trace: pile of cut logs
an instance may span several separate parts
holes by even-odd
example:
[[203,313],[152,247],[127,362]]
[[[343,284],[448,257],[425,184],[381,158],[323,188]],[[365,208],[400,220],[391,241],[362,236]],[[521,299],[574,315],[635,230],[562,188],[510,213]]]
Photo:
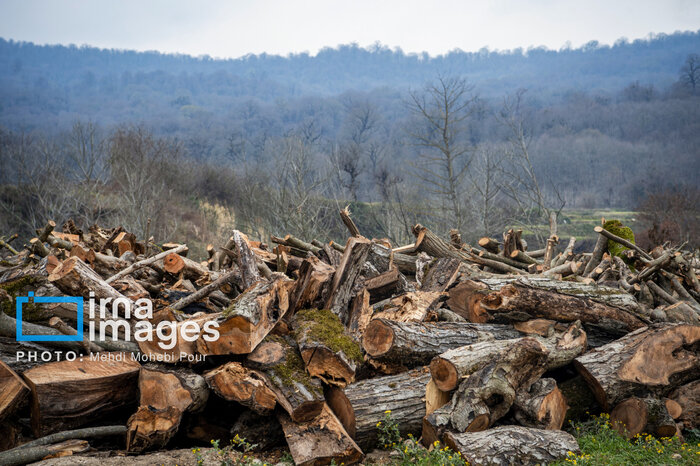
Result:
[[[666,245],[648,252],[598,227],[598,240],[592,253],[574,253],[574,238],[557,254],[558,238],[552,234],[543,250],[528,251],[520,232],[509,230],[501,241],[483,237],[473,249],[454,230],[446,240],[421,225],[414,226],[415,243],[401,247],[363,237],[346,209],[339,212],[351,235],[345,244],[272,236],[269,244],[253,241],[237,230],[219,247],[209,246],[207,261],[189,259],[187,245],[144,242],[122,228],[106,229],[95,226],[84,232],[69,220],[59,232],[51,221],[23,248],[13,249],[11,237],[0,242],[0,357],[0,464],[22,464],[53,455],[69,455],[99,449],[137,454],[174,446],[199,445],[240,435],[264,451],[286,443],[296,464],[357,463],[378,444],[378,426],[389,410],[402,435],[412,434],[430,449],[439,441],[473,464],[532,464],[549,462],[580,450],[574,437],[562,430],[567,420],[584,418],[587,413],[609,412],[614,427],[629,437],[641,432],[662,436],[683,435],[683,430],[700,427],[700,288],[697,256]],[[73,302],[40,303],[37,297],[77,296],[89,300],[153,301],[151,315],[98,315],[83,306],[83,341],[16,341],[16,298],[31,294],[20,324],[24,335],[57,336],[77,335],[78,309]],[[128,324],[104,326],[109,332],[88,339],[88,327],[118,317]],[[609,240],[629,248],[625,257],[609,256]],[[152,324],[147,338],[134,340],[143,319]]]

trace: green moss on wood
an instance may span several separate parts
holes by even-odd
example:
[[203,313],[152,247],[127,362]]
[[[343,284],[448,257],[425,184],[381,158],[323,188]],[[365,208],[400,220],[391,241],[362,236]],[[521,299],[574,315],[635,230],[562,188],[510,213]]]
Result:
[[[631,228],[625,226],[618,220],[610,220],[605,222],[602,228],[619,237],[629,241],[636,245],[635,241],[634,234]],[[608,239],[608,252],[613,256],[619,257],[626,261],[627,261],[627,257],[623,253],[630,248]]]
[[272,366],[268,369],[271,374],[277,377],[282,384],[293,391],[296,383],[300,383],[310,392],[318,395],[322,395],[322,387],[318,384],[314,384],[311,377],[306,372],[305,365],[296,347],[292,345],[283,337],[275,335],[268,335],[265,340],[280,343],[286,350],[284,359],[279,363]]
[[[21,278],[0,284],[0,289],[3,289],[13,299],[0,301],[0,310],[9,316],[16,317],[15,301],[18,296],[26,295],[30,291],[35,291],[35,286],[39,280],[33,276],[29,275]],[[24,304],[22,311],[22,320],[31,322],[40,321],[44,318],[43,311],[32,302]]]
[[298,311],[295,315],[296,322],[295,337],[300,334],[306,332],[307,337],[313,342],[321,344],[327,347],[332,351],[336,353],[340,352],[344,353],[346,357],[352,360],[357,364],[362,364],[363,360],[363,356],[360,347],[350,336],[345,333],[345,328],[337,316],[332,311],[325,309],[322,310],[310,309]]

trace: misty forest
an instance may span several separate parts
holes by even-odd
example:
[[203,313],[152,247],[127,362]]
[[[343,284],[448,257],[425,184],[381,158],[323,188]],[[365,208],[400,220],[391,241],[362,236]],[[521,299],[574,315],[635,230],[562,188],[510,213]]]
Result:
[[[412,240],[411,228],[417,221],[442,235],[456,227],[467,242],[517,226],[535,245],[548,235],[548,218],[556,213],[562,226],[599,211],[619,212],[634,223],[639,245],[670,241],[700,246],[700,32],[685,32],[631,41],[621,38],[612,47],[591,42],[579,48],[465,52],[457,50],[444,55],[410,54],[378,44],[366,49],[353,44],[323,49],[318,54],[254,55],[230,60],[71,46],[41,46],[0,38],[0,233],[18,233],[24,242],[31,238],[37,225],[71,218],[80,225],[122,225],[140,237],[153,236],[155,241],[187,241],[201,256],[207,243],[222,239],[234,227],[260,239],[287,234],[327,241],[347,237],[337,211],[347,206],[365,235],[401,245]],[[588,227],[577,247],[587,248]]]

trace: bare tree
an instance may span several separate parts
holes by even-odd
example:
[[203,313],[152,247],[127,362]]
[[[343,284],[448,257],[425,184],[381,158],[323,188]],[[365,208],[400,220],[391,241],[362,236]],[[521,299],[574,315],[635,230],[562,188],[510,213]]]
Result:
[[512,220],[525,226],[534,231],[539,241],[543,242],[545,233],[539,225],[550,223],[550,231],[554,222],[556,226],[556,218],[566,204],[556,187],[550,182],[549,187],[549,192],[545,192],[539,178],[535,171],[530,155],[529,148],[531,137],[525,126],[521,105],[525,90],[518,90],[514,96],[505,98],[503,107],[497,117],[508,131],[508,145],[505,151],[505,159],[502,165],[504,178],[503,191],[514,203],[517,207],[517,216]]
[[483,145],[476,150],[469,174],[470,185],[474,194],[470,196],[480,227],[479,235],[489,235],[503,227],[505,217],[503,205],[504,201],[504,196],[502,192],[504,188],[503,179],[503,168],[504,152],[495,146]]
[[696,54],[689,54],[686,60],[680,71],[680,82],[684,85],[689,88],[692,93],[695,93],[698,86],[700,86],[700,55]]
[[478,96],[473,93],[473,87],[463,78],[448,78],[440,76],[435,83],[427,85],[421,92],[410,92],[409,108],[417,121],[408,132],[413,142],[419,149],[419,157],[415,167],[415,175],[426,185],[428,192],[434,196],[438,202],[438,207],[442,212],[438,219],[440,229],[445,230],[451,227],[457,228],[461,231],[466,225],[468,216],[464,205],[465,177],[474,149],[468,138],[468,120],[478,108]]

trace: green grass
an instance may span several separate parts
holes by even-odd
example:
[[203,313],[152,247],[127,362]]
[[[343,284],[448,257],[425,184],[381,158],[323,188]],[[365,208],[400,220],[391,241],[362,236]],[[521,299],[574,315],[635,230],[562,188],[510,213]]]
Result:
[[689,433],[683,444],[677,437],[659,439],[647,434],[641,434],[628,441],[612,428],[609,421],[609,415],[602,414],[594,417],[587,421],[573,424],[569,430],[575,435],[581,450],[580,455],[570,452],[568,457],[552,464],[560,466],[581,465],[694,465],[700,464],[700,438]]

